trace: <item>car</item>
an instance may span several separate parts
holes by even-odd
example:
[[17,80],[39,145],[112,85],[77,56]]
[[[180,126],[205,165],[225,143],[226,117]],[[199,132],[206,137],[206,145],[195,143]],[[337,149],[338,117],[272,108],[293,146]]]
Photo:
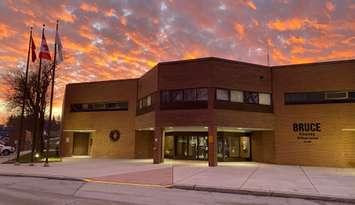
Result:
[[15,148],[11,146],[7,146],[2,144],[0,144],[0,154],[4,156],[6,156],[10,155],[10,154],[15,152]]

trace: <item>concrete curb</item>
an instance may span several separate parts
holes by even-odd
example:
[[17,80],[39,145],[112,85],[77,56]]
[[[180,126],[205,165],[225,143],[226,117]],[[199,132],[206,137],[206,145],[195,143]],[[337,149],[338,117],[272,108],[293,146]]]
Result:
[[68,177],[62,176],[57,176],[35,175],[31,174],[15,173],[16,174],[10,173],[0,173],[0,176],[9,177],[21,177],[38,178],[46,179],[59,180],[75,181],[84,182],[88,182],[83,178]]
[[250,195],[261,196],[277,197],[290,198],[295,198],[309,200],[329,201],[333,202],[352,203],[354,203],[355,205],[355,198],[349,198],[334,196],[316,195],[302,194],[300,193],[282,192],[269,191],[259,190],[239,189],[223,188],[210,187],[194,185],[173,185],[169,188],[188,190],[202,191],[213,192],[223,193],[238,194]]

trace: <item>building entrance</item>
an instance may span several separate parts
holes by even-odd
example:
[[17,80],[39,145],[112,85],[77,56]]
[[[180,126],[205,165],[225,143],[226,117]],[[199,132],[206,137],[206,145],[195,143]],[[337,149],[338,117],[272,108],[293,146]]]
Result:
[[89,147],[89,143],[90,133],[78,132],[74,132],[73,135],[73,155],[88,155]]
[[[175,159],[202,160],[208,160],[208,132],[166,132],[164,142],[164,158]],[[219,161],[251,161],[251,156],[250,135],[245,133],[233,133],[219,132],[217,139],[217,156]]]
[[196,133],[192,132],[188,133],[182,132],[176,132],[172,133],[166,133],[165,142],[164,144],[165,150],[164,152],[165,158],[178,159],[204,160],[208,160],[208,140],[207,133]]
[[250,139],[250,135],[246,134],[238,133],[219,133],[219,135],[217,139],[217,156],[219,161],[249,161],[251,160]]

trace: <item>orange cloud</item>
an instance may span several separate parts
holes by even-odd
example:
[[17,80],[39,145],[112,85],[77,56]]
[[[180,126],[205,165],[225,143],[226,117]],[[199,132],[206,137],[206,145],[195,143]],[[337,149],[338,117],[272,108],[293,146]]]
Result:
[[251,0],[244,0],[244,1],[247,5],[248,7],[254,10],[256,10],[256,6],[254,2]]
[[245,29],[243,25],[239,23],[234,23],[234,32],[235,30],[238,34],[239,39],[243,39],[245,35]]
[[9,27],[8,25],[1,23],[0,24],[0,39],[6,38],[11,36],[15,34],[16,32]]
[[303,44],[305,43],[305,39],[303,37],[299,37],[291,36],[291,37],[287,39],[287,44],[291,45],[296,44]]
[[329,1],[327,1],[325,5],[327,10],[330,12],[333,12],[335,10],[335,6],[333,2]]
[[300,30],[301,28],[308,27],[313,28],[319,30],[323,30],[328,28],[329,27],[325,24],[318,23],[316,20],[311,20],[307,18],[303,19],[295,17],[295,18],[284,20],[277,19],[272,21],[269,21],[268,23],[268,27],[271,29],[278,31],[287,31]]
[[79,30],[79,33],[81,36],[90,40],[94,40],[95,39],[95,35],[91,33],[91,29],[87,26],[86,25],[82,25]]
[[80,9],[86,12],[92,12],[97,13],[98,11],[98,9],[96,5],[86,3],[82,3],[80,6]]

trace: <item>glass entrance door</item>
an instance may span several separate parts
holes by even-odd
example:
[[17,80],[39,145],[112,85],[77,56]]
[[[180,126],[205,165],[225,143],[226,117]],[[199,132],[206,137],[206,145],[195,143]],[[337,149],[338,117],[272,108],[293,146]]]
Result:
[[231,134],[225,135],[223,134],[217,137],[217,156],[219,160],[224,161],[241,161],[250,160],[251,157],[250,152],[250,136],[246,136],[242,134]]
[[[165,141],[165,149],[164,153],[166,158],[182,159],[203,160],[207,160],[208,158],[208,138],[207,136],[195,135],[189,133],[185,134],[178,133],[174,136],[170,135]],[[172,146],[171,142],[172,142],[171,138],[173,138],[174,145]],[[171,148],[174,147],[174,149]]]
[[188,154],[188,137],[184,136],[176,136],[175,139],[175,148],[176,146],[175,158],[179,159],[183,159],[187,158]]

